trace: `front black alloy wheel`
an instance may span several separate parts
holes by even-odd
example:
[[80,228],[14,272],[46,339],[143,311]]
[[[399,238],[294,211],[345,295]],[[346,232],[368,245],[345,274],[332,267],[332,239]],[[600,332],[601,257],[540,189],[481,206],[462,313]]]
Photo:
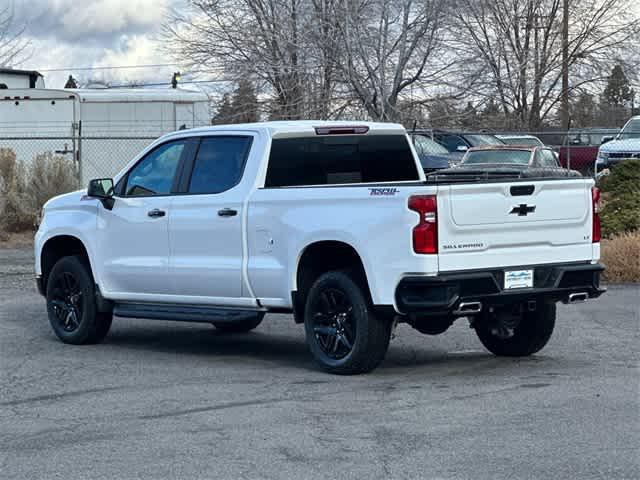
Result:
[[376,315],[366,293],[357,280],[357,276],[352,273],[343,271],[331,271],[320,276],[313,284],[306,296],[305,313],[305,330],[307,343],[316,362],[327,372],[339,374],[353,374],[369,372],[381,363],[388,348],[391,330],[391,322],[387,319]]
[[47,279],[46,292],[48,317],[52,328],[59,339],[65,343],[76,344],[88,344],[101,342],[109,331],[112,321],[112,314],[107,312],[99,312],[96,305],[94,281],[89,265],[85,258],[78,256],[68,256],[60,259],[53,267]]
[[72,272],[68,271],[62,271],[59,275],[49,280],[52,283],[50,303],[59,328],[68,333],[73,332],[79,328],[83,310],[83,303],[82,292],[78,280]]

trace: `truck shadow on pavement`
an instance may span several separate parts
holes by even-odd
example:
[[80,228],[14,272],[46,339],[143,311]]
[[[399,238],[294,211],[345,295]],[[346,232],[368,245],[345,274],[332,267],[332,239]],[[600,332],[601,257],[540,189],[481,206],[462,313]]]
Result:
[[163,353],[178,354],[188,356],[206,356],[215,361],[231,356],[265,360],[310,369],[314,368],[311,358],[303,337],[281,335],[270,332],[255,331],[246,333],[224,333],[216,330],[213,326],[203,325],[186,327],[182,325],[154,325],[149,321],[125,328],[118,328],[114,320],[114,328],[103,342],[106,347]]
[[[265,331],[260,328],[253,332],[237,334],[222,333],[207,325],[189,326],[171,324],[159,325],[146,322],[120,327],[114,322],[115,327],[105,340],[104,347],[111,349],[125,349],[185,356],[185,357],[202,356],[210,357],[212,363],[230,357],[238,358],[238,367],[246,366],[248,362],[241,360],[274,362],[290,367],[306,370],[320,371],[313,361],[304,339],[304,333],[301,326],[293,326],[287,334],[283,334],[281,329],[270,328]],[[533,373],[543,367],[549,367],[555,363],[553,359],[543,356],[515,359],[499,358],[483,351],[449,352],[428,344],[418,348],[392,342],[386,358],[375,372],[381,374],[395,374],[419,370],[420,374],[448,372],[452,374],[461,374],[520,369],[522,374]],[[230,364],[225,360],[225,367]]]

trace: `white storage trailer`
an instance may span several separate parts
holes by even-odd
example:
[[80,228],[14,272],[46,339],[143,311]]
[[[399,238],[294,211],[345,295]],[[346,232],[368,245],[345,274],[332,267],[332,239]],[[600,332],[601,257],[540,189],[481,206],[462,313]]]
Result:
[[77,175],[84,186],[91,178],[112,176],[156,137],[181,128],[192,128],[210,124],[209,104],[206,94],[178,89],[133,89],[0,89],[0,148],[12,148],[19,160],[29,161],[46,152],[67,157],[74,160]]

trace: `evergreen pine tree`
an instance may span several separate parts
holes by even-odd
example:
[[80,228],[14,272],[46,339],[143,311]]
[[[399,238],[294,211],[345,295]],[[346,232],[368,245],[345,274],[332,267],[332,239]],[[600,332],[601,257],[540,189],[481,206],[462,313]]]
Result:
[[258,100],[253,84],[248,79],[241,79],[238,83],[237,89],[235,91],[231,104],[233,112],[233,123],[249,123],[259,121]]
[[227,93],[225,93],[220,104],[218,111],[212,122],[214,124],[226,124],[233,123],[234,115],[234,110],[231,103],[230,95]]

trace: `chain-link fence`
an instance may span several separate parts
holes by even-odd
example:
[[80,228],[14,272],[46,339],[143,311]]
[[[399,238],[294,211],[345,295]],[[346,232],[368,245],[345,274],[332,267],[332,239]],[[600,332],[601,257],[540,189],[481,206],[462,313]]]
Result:
[[82,137],[72,136],[0,136],[0,157],[5,163],[14,162],[27,172],[40,162],[54,162],[64,166],[65,174],[70,178],[74,180],[77,186],[86,185],[90,179],[101,177],[112,177],[117,173],[133,158],[157,138],[146,136],[127,137],[101,136]]
[[33,229],[42,206],[50,197],[85,187],[91,178],[113,177],[132,159],[158,137],[154,136],[88,136],[68,135],[34,136],[0,135],[0,238],[8,232],[15,232]]
[[[635,117],[622,129],[576,129],[568,131],[539,131],[535,132],[509,131],[453,131],[434,128],[413,129],[410,133],[426,173],[438,175],[440,170],[456,168],[458,174],[468,172],[475,178],[480,174],[502,178],[524,177],[528,178],[558,176],[595,176],[599,182],[627,159],[640,166],[640,117]],[[44,201],[51,196],[86,186],[91,178],[113,177],[133,158],[156,139],[157,135],[89,135],[81,135],[72,130],[72,135],[50,135],[36,134],[29,136],[0,133],[0,213],[7,203],[15,202],[16,217],[35,215]],[[628,224],[633,222],[634,210],[623,206],[623,211],[630,211]],[[31,203],[30,214],[20,213],[20,208]]]

